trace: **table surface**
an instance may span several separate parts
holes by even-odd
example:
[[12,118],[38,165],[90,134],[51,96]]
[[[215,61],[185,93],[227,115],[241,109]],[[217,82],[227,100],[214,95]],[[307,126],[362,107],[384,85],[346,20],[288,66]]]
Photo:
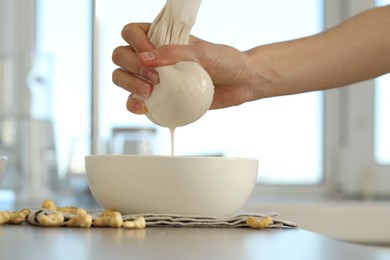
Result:
[[379,259],[390,259],[390,250],[366,246],[357,245],[330,239],[314,233],[300,229],[273,229],[261,230],[229,228],[148,228],[141,230],[136,230],[105,228],[93,228],[89,229],[73,228],[46,228],[27,225],[16,226],[12,225],[0,226],[0,259],[92,259],[96,260],[103,259],[161,259],[294,259],[304,260],[308,259],[312,260],[329,259],[368,259],[372,260]]

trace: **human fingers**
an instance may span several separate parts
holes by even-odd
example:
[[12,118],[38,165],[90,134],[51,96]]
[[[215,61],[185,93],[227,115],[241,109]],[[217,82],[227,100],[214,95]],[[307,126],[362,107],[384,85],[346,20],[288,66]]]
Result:
[[135,114],[145,114],[147,111],[147,109],[144,103],[141,99],[137,98],[133,95],[129,95],[128,99],[126,103],[127,110]]
[[149,81],[155,84],[159,83],[158,73],[153,69],[147,66],[140,64],[138,56],[129,46],[120,46],[115,48],[112,54],[112,60],[115,64],[133,74],[139,77]]
[[153,84],[140,78],[129,72],[121,68],[120,68],[113,70],[112,76],[112,80],[114,84],[136,95],[142,96],[145,97],[149,97],[153,89]]
[[123,27],[121,34],[123,39],[134,49],[136,53],[147,51],[151,51],[155,48],[153,46],[148,39],[147,34],[148,31],[150,27],[150,23],[130,23]]
[[139,60],[140,64],[150,68],[171,65],[175,64],[181,61],[194,61],[199,63],[196,47],[189,45],[179,45],[169,44],[153,50],[151,51],[144,51],[139,54]]

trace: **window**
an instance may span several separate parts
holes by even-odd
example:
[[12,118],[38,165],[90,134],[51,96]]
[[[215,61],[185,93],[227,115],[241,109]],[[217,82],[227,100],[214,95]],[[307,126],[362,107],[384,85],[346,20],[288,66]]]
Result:
[[[390,196],[390,189],[388,184],[390,181],[390,170],[388,158],[388,153],[389,145],[388,136],[389,108],[387,104],[389,99],[388,90],[389,73],[375,80],[365,81],[343,89],[338,90],[339,95],[340,107],[339,130],[340,128],[339,137],[341,141],[332,149],[338,152],[334,155],[334,164],[338,166],[333,169],[333,180],[341,194],[357,198],[379,198]],[[370,1],[351,1],[344,18],[350,16],[367,9],[379,5],[389,4],[389,1]]]
[[[177,129],[175,150],[178,155],[217,155],[237,157],[253,157],[259,159],[259,190],[272,190],[275,194],[291,189],[302,195],[307,190],[320,190],[328,195],[336,191],[343,195],[358,197],[388,196],[390,192],[387,184],[390,180],[389,124],[389,74],[374,80],[360,83],[354,86],[329,91],[266,99],[248,103],[242,106],[209,112],[196,123]],[[53,56],[53,68],[54,116],[61,173],[68,171],[70,158],[77,157],[82,163],[84,155],[90,153],[91,119],[91,90],[92,0],[37,0],[37,44],[39,51]],[[222,12],[220,0],[208,0],[202,2],[198,18],[192,33],[209,41],[228,44],[242,50],[263,44],[311,35],[337,23],[356,13],[377,5],[390,4],[388,0],[337,1],[307,0],[290,1],[286,0],[270,1],[224,0]],[[145,116],[133,115],[126,110],[125,105],[128,93],[111,83],[111,74],[115,67],[111,60],[112,51],[116,46],[125,44],[119,34],[126,23],[140,21],[151,22],[164,5],[165,0],[136,1],[132,0],[95,0],[104,12],[100,12],[99,73],[98,124],[99,153],[111,153],[115,134],[128,130],[146,129],[148,134],[153,133],[153,154],[169,155],[171,148],[169,130],[154,126]],[[81,171],[80,164],[76,163],[74,172]],[[194,137],[204,140],[194,142]],[[71,12],[73,19],[68,19]]]
[[79,171],[83,172],[83,157],[78,157],[82,164],[78,164],[71,169],[69,163],[74,154],[82,155],[90,153],[90,145],[88,145],[90,137],[91,119],[91,59],[92,27],[92,5],[90,0],[38,0],[36,9],[37,11],[37,32],[36,43],[38,51],[43,54],[51,56],[52,60],[52,67],[53,121],[56,133],[57,155],[60,174],[62,177],[69,171]]
[[375,159],[378,164],[386,165],[390,165],[390,117],[389,113],[390,109],[390,102],[387,101],[390,100],[390,75],[386,75],[379,78],[375,81],[375,145]]

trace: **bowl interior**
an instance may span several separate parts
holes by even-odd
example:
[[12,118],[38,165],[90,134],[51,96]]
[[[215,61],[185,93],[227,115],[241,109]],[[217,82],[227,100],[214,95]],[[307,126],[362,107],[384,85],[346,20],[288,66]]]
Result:
[[209,157],[186,157],[125,155],[94,155],[85,157],[87,175],[90,188],[94,196],[103,207],[118,210],[126,214],[157,213],[192,215],[205,215],[224,216],[232,214],[244,206],[256,183],[258,162],[254,159],[244,158]]

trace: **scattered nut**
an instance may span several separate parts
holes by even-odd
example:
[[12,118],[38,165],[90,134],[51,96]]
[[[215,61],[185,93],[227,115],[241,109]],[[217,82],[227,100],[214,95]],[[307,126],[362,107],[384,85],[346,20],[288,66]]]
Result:
[[110,210],[105,210],[102,214],[97,217],[93,222],[93,226],[106,227],[104,226],[114,227],[118,228],[122,226],[123,221],[121,213],[116,211]]
[[57,207],[57,211],[58,211],[62,212],[76,215],[81,214],[87,214],[87,212],[82,208],[75,207],[71,206],[68,206],[64,207]]
[[85,214],[87,213],[84,209],[72,206],[58,207],[56,205],[52,200],[46,199],[48,200],[44,200],[41,206],[41,208],[48,209],[54,211],[58,211],[76,215],[79,214]]
[[64,224],[64,217],[62,213],[55,211],[48,212],[46,211],[40,211],[42,212],[38,212],[36,218],[41,225],[50,227],[59,226]]
[[8,223],[13,224],[20,224],[24,223],[30,214],[30,210],[25,208],[20,211],[17,211],[10,213],[10,218],[8,222]]
[[44,200],[42,203],[41,208],[46,209],[53,210],[51,211],[56,211],[57,209],[56,205],[55,204],[52,200],[46,199],[48,200]]
[[143,216],[139,216],[133,221],[124,221],[122,225],[123,228],[136,229],[142,229],[146,227],[146,222],[144,217]]
[[[131,229],[142,229],[146,227],[146,222],[143,216],[138,217],[132,221],[124,221],[120,212],[113,210],[106,210],[103,212],[93,220],[92,216],[86,212],[83,208],[73,207],[74,206],[59,207],[51,200],[47,199],[42,202],[41,206],[42,210],[38,210],[35,214],[36,221],[43,226],[52,227],[63,226],[89,228],[93,225],[99,227],[112,227],[119,228],[121,227]],[[25,208],[20,211],[9,212],[5,211],[0,212],[0,225],[7,224],[23,224],[30,215],[30,210]],[[66,214],[75,215],[70,217]]]
[[7,224],[21,224],[25,222],[30,213],[30,210],[26,209],[22,209],[21,211],[17,211],[11,212],[6,211],[0,212],[0,225]]
[[67,223],[67,226],[71,227],[75,227],[90,228],[92,224],[92,216],[86,213],[84,214],[78,214],[70,219],[69,220]]
[[108,216],[112,216],[116,211],[117,213],[117,211],[109,209],[107,209],[103,211],[100,215],[101,217]]
[[65,218],[63,214],[64,213],[75,215],[67,221],[66,225],[70,227],[80,227],[87,228],[91,227],[92,223],[92,217],[84,209],[72,206],[59,207],[51,200],[48,199],[43,202],[41,207],[44,209],[48,209],[53,212],[47,214],[43,213],[43,212],[37,215],[37,220],[38,218],[39,223],[45,226],[59,226],[64,224]]
[[0,211],[0,225],[2,225],[8,223],[8,222],[10,218],[10,212],[6,211],[2,211],[1,213]]
[[270,226],[273,222],[272,217],[268,216],[264,217],[265,218],[260,219],[253,217],[248,217],[246,222],[249,227],[259,229],[263,229]]

